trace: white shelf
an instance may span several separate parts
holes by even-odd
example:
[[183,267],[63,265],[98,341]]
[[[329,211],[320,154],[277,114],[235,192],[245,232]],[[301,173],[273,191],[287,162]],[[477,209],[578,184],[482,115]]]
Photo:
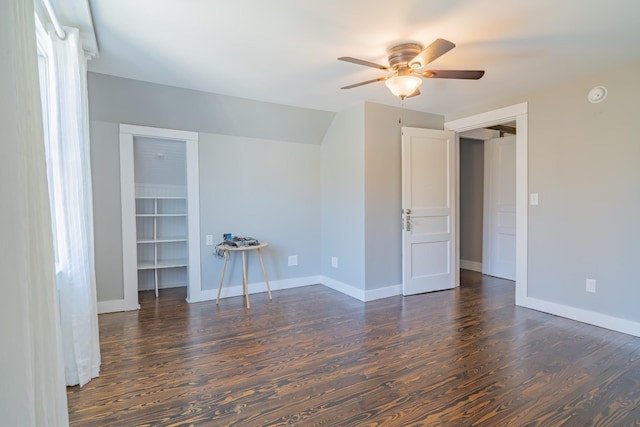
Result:
[[136,196],[136,199],[155,200],[185,200],[188,198],[184,197],[162,196],[156,196],[158,197],[150,196]]
[[171,260],[161,260],[156,263],[152,262],[145,262],[147,261],[138,262],[138,270],[163,269],[167,268],[186,267],[188,266],[188,259],[173,259]]
[[160,237],[156,239],[138,239],[137,242],[139,244],[145,244],[162,243],[185,242],[189,241],[186,237],[182,236],[177,236],[175,237]]
[[136,217],[151,217],[149,218],[158,217],[187,217],[187,214],[136,214]]

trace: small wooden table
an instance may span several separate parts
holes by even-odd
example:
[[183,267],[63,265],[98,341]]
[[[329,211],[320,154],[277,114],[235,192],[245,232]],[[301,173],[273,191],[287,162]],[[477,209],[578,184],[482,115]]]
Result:
[[221,245],[218,247],[224,251],[224,261],[219,286],[216,302],[218,306],[224,278],[228,257],[229,259],[229,253],[239,251],[242,253],[243,290],[244,297],[246,302],[246,307],[250,308],[247,279],[246,258],[246,251],[257,250],[258,255],[265,280],[270,302],[272,299],[269,283],[261,254],[261,249],[269,245],[264,242],[262,242],[257,245],[251,246],[238,246],[238,247],[226,245]]

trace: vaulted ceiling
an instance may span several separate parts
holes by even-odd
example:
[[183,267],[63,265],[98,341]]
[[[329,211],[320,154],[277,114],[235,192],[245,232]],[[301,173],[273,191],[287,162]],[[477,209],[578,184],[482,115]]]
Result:
[[89,71],[168,85],[264,101],[331,111],[338,111],[364,100],[397,106],[402,104],[381,82],[343,91],[342,86],[386,75],[384,71],[339,61],[336,57],[351,56],[379,63],[386,63],[387,49],[398,42],[411,41],[427,45],[437,38],[449,39],[458,46],[429,65],[434,69],[482,69],[487,71],[481,80],[426,79],[421,88],[422,95],[404,101],[405,108],[447,115],[482,104],[492,99],[507,99],[557,83],[640,60],[640,0],[399,0],[192,0],[89,0],[99,47],[99,56],[90,62]]

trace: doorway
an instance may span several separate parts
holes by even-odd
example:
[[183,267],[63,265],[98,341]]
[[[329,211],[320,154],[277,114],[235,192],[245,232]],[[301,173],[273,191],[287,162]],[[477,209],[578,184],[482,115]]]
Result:
[[484,253],[483,249],[484,187],[485,172],[484,167],[484,143],[483,139],[470,138],[459,134],[460,154],[459,182],[460,188],[459,200],[460,208],[460,268],[482,273]]
[[464,132],[459,134],[460,155],[459,181],[460,185],[460,267],[465,269],[508,280],[515,281],[515,256],[516,218],[515,199],[516,195],[515,156],[515,122],[499,126],[507,130],[498,131],[491,128]]
[[[157,293],[158,287],[170,287],[174,285],[187,285],[187,300],[199,299],[201,290],[200,256],[198,134],[193,132],[120,124],[120,169],[123,257],[124,310],[139,310],[138,293],[140,283],[144,288],[153,286]],[[149,159],[164,164],[155,168],[143,169],[139,163],[136,168],[136,157]],[[183,162],[183,168],[167,168],[168,160],[173,157],[182,159],[173,163]],[[173,169],[176,176],[182,175],[181,179],[174,179],[172,183],[164,182],[167,176],[171,176],[169,169]]]
[[[476,115],[446,122],[445,129],[455,131],[458,135],[462,132],[501,124],[515,120],[517,129],[516,142],[516,305],[522,305],[527,296],[527,232],[528,216],[527,208],[528,178],[527,167],[528,163],[527,154],[528,141],[527,137],[528,115],[528,103],[523,103]],[[458,238],[456,249],[457,270],[460,266],[460,243]],[[456,156],[459,170],[460,151],[458,142]],[[460,283],[458,269],[456,283]],[[457,193],[459,199],[460,189],[458,184]]]

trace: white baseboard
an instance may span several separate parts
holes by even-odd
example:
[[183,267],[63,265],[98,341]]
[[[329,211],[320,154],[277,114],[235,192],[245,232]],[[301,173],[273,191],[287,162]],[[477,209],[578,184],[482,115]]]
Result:
[[[293,288],[317,284],[321,284],[320,276],[310,276],[306,277],[269,281],[271,291],[280,290]],[[198,298],[187,299],[187,302],[192,303],[215,300],[217,296],[218,289],[212,289],[202,290],[199,294]],[[225,298],[239,296],[243,295],[242,285],[226,286],[223,285],[220,298]],[[266,286],[265,282],[248,283],[248,289],[249,295],[260,293],[267,292]]]
[[594,312],[564,305],[529,297],[518,298],[517,305],[527,308],[566,318],[588,324],[635,336],[640,337],[640,323]]
[[[271,291],[287,289],[317,284],[321,284],[344,294],[352,297],[364,302],[400,295],[403,291],[401,285],[394,285],[365,291],[363,290],[325,276],[308,276],[303,277],[278,280],[269,282]],[[124,300],[118,300],[114,301],[108,301],[98,302],[98,310],[100,314],[109,312],[124,311]],[[215,300],[217,297],[217,289],[212,289],[202,290],[199,294],[197,298],[187,298],[187,302],[192,303]],[[242,285],[227,286],[223,286],[221,293],[221,299],[243,295]],[[248,284],[249,295],[266,292],[266,282],[257,282]]]
[[365,291],[363,290],[347,284],[325,276],[320,276],[320,283],[325,286],[347,295],[357,299],[361,301],[365,301]]
[[325,276],[320,276],[320,283],[330,288],[364,302],[385,298],[402,294],[402,289],[401,285],[394,285],[382,288],[379,288],[371,290],[363,290],[350,285]]
[[[98,301],[97,306],[98,314],[102,314],[116,312],[127,311],[125,302],[124,298],[119,300]],[[181,284],[179,285],[173,285],[163,286],[159,289],[164,289],[178,287],[185,287],[185,284]],[[154,290],[154,287],[151,287],[147,289],[138,289],[141,291]],[[134,309],[139,309],[139,305],[138,307]]]
[[[164,284],[160,286],[159,285],[159,289],[166,289],[182,287],[187,287],[187,283],[179,283],[177,284]],[[155,288],[152,284],[150,285],[140,287],[139,285],[138,291],[148,291],[155,290]]]
[[[515,303],[519,306],[535,310],[623,333],[640,337],[640,323],[603,314],[555,303],[525,296],[518,296]],[[401,285],[392,285],[387,287],[365,291],[348,284],[323,276],[309,276],[304,277],[280,280],[270,282],[271,290],[287,289],[317,284],[321,284],[344,294],[365,302],[398,295],[402,293]],[[125,300],[97,301],[98,314],[125,311]],[[242,295],[242,285],[222,287],[221,298],[233,297]],[[201,299],[188,301],[189,303],[215,300],[217,293],[217,289],[201,291]],[[249,294],[266,292],[266,282],[249,283]],[[473,269],[465,266],[461,259],[461,268]]]
[[382,288],[379,288],[365,291],[365,302],[381,299],[394,296],[402,295],[402,284],[393,285]]
[[97,306],[98,314],[125,311],[125,299],[120,300],[98,301]]
[[460,259],[460,268],[464,269],[478,272],[482,273],[482,262],[478,262],[474,261]]

